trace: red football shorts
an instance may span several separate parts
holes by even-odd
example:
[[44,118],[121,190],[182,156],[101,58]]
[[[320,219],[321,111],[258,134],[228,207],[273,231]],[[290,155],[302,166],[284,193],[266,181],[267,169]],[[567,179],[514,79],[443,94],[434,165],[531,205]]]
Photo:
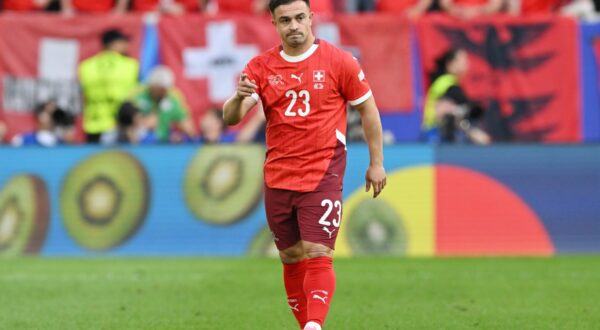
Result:
[[300,240],[322,244],[330,248],[334,249],[341,222],[342,212],[342,190],[328,191],[300,192],[270,188],[265,186],[265,205],[268,224],[273,235],[278,250],[283,250],[292,246]]

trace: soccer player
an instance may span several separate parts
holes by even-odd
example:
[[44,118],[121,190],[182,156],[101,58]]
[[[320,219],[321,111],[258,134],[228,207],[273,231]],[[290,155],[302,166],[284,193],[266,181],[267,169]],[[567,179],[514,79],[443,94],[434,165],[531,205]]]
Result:
[[345,135],[347,102],[357,108],[361,115],[370,154],[370,164],[366,172],[366,192],[373,188],[373,198],[379,195],[386,183],[382,149],[382,130],[378,110],[365,76],[358,63],[351,55],[322,40],[317,40],[311,30],[313,14],[308,0],[270,0],[269,5],[273,24],[279,33],[282,44],[252,59],[241,74],[236,93],[224,104],[224,119],[227,124],[236,124],[261,100],[267,121],[266,134],[267,155],[264,167],[265,181],[265,204],[268,222],[283,265],[283,277],[289,305],[302,329],[322,329],[335,289],[335,275],[332,264],[333,252],[342,217],[342,187],[346,156]]

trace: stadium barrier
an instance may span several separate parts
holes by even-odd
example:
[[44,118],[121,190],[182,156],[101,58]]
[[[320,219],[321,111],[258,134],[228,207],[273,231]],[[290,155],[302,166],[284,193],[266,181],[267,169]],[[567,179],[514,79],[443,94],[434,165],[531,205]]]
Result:
[[[163,146],[114,149],[79,147],[50,149],[28,148],[0,148],[0,256],[38,254],[42,256],[216,256],[276,255],[266,223],[262,199],[264,147],[257,145],[220,145],[195,147],[167,147]],[[380,197],[374,200],[364,190],[363,174],[368,164],[368,148],[363,145],[350,145],[345,180],[343,219],[336,250],[339,256],[375,255],[416,256],[549,255],[600,252],[600,146],[545,146],[439,147],[412,145],[385,146],[388,185]]]

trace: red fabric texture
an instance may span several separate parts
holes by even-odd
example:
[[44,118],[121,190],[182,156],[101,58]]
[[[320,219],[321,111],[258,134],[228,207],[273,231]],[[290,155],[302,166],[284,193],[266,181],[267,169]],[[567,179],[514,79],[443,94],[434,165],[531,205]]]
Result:
[[335,290],[336,282],[335,273],[333,269],[333,260],[329,257],[319,257],[307,259],[306,273],[304,283],[304,291],[307,299],[308,309],[307,322],[312,321],[323,325],[329,310],[331,301]]
[[96,0],[92,1],[88,0],[73,0],[73,6],[77,11],[84,12],[98,13],[107,12],[111,11],[115,5],[115,0]]
[[551,13],[561,5],[565,1],[559,0],[522,0],[521,5],[521,11],[522,15],[529,15],[538,14]]
[[[133,0],[132,6],[132,10],[140,12],[155,11],[159,5],[160,0]],[[182,4],[187,12],[193,12],[199,10],[198,1],[196,0],[176,0],[175,2]]]
[[479,6],[487,4],[490,1],[488,0],[454,0],[454,4],[456,5],[465,6]]
[[307,310],[306,297],[303,289],[306,271],[307,261],[306,259],[293,264],[283,264],[284,285],[287,293],[288,303],[300,327],[303,328],[307,321]]
[[5,0],[2,6],[4,10],[19,11],[34,11],[39,9],[39,7],[35,5],[34,1],[32,0]]
[[253,13],[253,9],[254,1],[252,0],[217,0],[218,7],[219,13]]
[[377,11],[381,12],[392,13],[403,13],[410,8],[418,3],[418,0],[379,0],[377,3]]

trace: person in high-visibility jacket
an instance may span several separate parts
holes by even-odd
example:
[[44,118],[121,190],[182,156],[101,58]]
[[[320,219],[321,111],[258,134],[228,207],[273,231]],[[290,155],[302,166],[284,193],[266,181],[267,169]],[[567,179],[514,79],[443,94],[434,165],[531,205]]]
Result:
[[479,104],[469,99],[460,85],[460,78],[467,74],[468,66],[467,51],[460,49],[450,49],[436,60],[436,70],[430,77],[431,83],[426,96],[422,126],[422,137],[429,142],[469,142],[477,144],[491,144],[491,138],[484,130],[478,127],[479,122],[482,118],[484,111]]
[[136,59],[127,56],[129,45],[129,37],[117,29],[111,29],[103,33],[102,38],[103,51],[83,61],[79,67],[79,78],[82,90],[84,102],[83,119],[83,128],[88,143],[99,143],[101,135],[115,129],[116,123],[116,115],[119,105],[126,99],[130,92],[137,84],[139,73],[139,64]]

